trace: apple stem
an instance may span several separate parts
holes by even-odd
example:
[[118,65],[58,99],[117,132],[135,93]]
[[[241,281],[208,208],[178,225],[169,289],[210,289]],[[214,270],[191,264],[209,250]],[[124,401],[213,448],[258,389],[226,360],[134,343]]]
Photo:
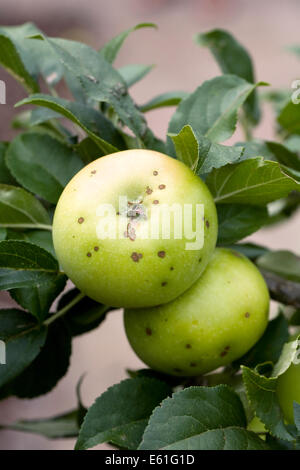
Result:
[[76,297],[60,310],[54,314],[49,318],[42,323],[46,326],[48,326],[53,322],[65,314],[75,305],[81,300],[85,297],[85,293],[84,295],[81,291]]

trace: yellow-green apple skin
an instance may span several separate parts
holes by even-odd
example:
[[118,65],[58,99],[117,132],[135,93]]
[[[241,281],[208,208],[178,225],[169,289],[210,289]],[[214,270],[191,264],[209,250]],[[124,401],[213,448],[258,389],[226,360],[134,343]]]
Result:
[[229,363],[245,354],[259,339],[267,326],[269,306],[269,293],[263,277],[253,263],[242,255],[229,249],[217,248],[203,274],[190,289],[169,304],[146,309],[126,309],[124,315],[125,330],[130,344],[140,359],[153,369],[172,375],[192,376],[206,373]]
[[[95,160],[76,174],[63,191],[56,208],[53,225],[53,240],[56,254],[62,269],[82,292],[96,301],[115,307],[137,307],[152,306],[169,302],[186,290],[197,280],[207,265],[215,247],[217,236],[217,216],[214,201],[206,185],[185,165],[179,161],[156,151],[134,149],[115,153]],[[192,228],[196,229],[196,205],[203,205],[204,213],[201,218],[204,234],[204,245],[196,249],[188,249],[186,244],[192,242],[184,232],[182,238],[175,238],[175,219],[171,219],[169,239],[163,238],[162,224],[163,216],[159,220],[159,235],[152,236],[150,229],[154,216],[166,205],[171,207],[174,203],[181,206],[183,212],[180,221],[184,221],[184,205],[189,205],[192,209]],[[110,226],[120,222],[125,228],[116,238],[99,236],[99,227],[105,231],[108,219]],[[109,204],[116,212],[105,220],[99,213],[99,209]],[[128,198],[128,208],[119,212],[119,196]],[[132,218],[132,209],[137,210]]]
[[295,402],[300,404],[300,364],[291,364],[289,368],[281,375],[278,377],[276,390],[279,403],[285,418],[288,423],[293,424],[294,420],[293,403]]

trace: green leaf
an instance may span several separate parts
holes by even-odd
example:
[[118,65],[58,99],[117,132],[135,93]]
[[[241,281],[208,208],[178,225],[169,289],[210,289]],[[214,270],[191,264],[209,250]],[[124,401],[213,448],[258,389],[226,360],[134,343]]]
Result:
[[264,207],[243,205],[241,204],[229,204],[227,205],[217,205],[218,219],[218,225],[219,229],[218,234],[218,245],[226,245],[234,243],[246,237],[260,229],[267,221],[268,217],[268,210]]
[[276,389],[277,377],[272,377],[268,378],[249,368],[242,365],[242,370],[243,378],[247,393],[248,398],[255,411],[256,415],[264,424],[269,431],[275,436],[281,439],[291,441],[295,439],[290,433],[284,424],[283,419],[283,415],[279,405],[276,393]]
[[231,248],[243,254],[247,257],[253,260],[256,260],[256,258],[268,252],[268,248],[267,248],[263,246],[252,243],[238,243],[240,244],[235,244],[227,247]]
[[262,141],[256,140],[248,142],[242,142],[235,145],[243,145],[245,149],[243,154],[243,158],[246,159],[255,157],[262,156],[269,160],[274,160],[282,164],[299,171],[300,169],[300,160],[297,154],[293,152],[288,148],[284,145],[276,142],[268,141]]
[[253,92],[257,85],[251,84],[240,78],[234,75],[224,75],[204,82],[197,90],[181,102],[171,119],[168,130],[169,133],[178,134],[183,127],[188,124],[201,135],[208,138],[211,142],[218,143],[226,140],[231,137],[235,130],[237,122],[237,114],[239,109],[249,95]]
[[50,253],[51,253],[54,258],[56,258],[56,254],[55,253],[53,244],[52,233],[48,231],[38,230],[29,230],[23,233],[25,237],[24,240],[39,246]]
[[126,372],[130,378],[137,378],[141,377],[152,378],[165,382],[172,388],[182,385],[182,377],[178,376],[172,376],[168,374],[162,373],[152,369],[148,368],[147,368],[135,370],[130,369],[126,369]]
[[272,377],[277,377],[287,371],[291,364],[299,365],[299,341],[300,335],[299,337],[299,333],[296,338],[288,341],[284,346],[281,353],[280,357],[275,365],[272,373]]
[[27,104],[33,104],[46,107],[64,116],[83,129],[95,142],[104,154],[109,154],[124,148],[124,144],[121,135],[109,120],[105,118],[103,114],[94,109],[83,104],[69,101],[63,99],[41,94],[35,94],[17,103],[16,106],[19,106]]
[[[99,326],[105,318],[107,311],[111,308],[93,300],[88,297],[85,297],[78,302],[64,315],[64,319],[67,324],[72,336],[76,336],[87,332]],[[80,292],[77,288],[73,288],[66,293],[60,298],[57,308],[57,312],[63,308],[75,298]]]
[[21,83],[28,92],[37,92],[39,89],[38,85],[36,81],[32,76],[25,63],[24,58],[24,48],[22,48],[21,44],[14,39],[13,30],[10,28],[6,28],[0,27],[0,64],[17,80]]
[[0,320],[1,318],[0,327],[0,339],[4,341],[10,340],[9,338],[20,335],[20,334],[32,329],[36,326],[36,321],[24,311],[17,309],[0,309]]
[[49,326],[48,331],[47,338],[40,352],[34,360],[14,381],[12,386],[13,394],[21,398],[33,398],[49,392],[55,387],[58,382],[67,372],[69,366],[71,351],[71,335],[64,321],[58,320]]
[[152,65],[151,65],[129,64],[131,65],[124,66],[118,69],[119,74],[121,75],[123,79],[126,83],[127,87],[130,87],[139,81],[143,78],[153,69],[153,65]]
[[271,362],[275,364],[279,358],[284,344],[288,341],[289,335],[288,323],[284,315],[280,314],[278,316],[269,322],[264,334],[252,349],[244,356],[236,361],[237,364],[242,364],[251,367],[256,367],[258,364],[266,362]]
[[7,152],[8,143],[0,142],[0,184],[7,184],[14,185],[16,182],[6,165],[5,158],[6,150]]
[[125,449],[136,449],[141,440],[143,433],[152,410],[165,398],[170,394],[170,388],[163,382],[153,379],[142,377],[141,378],[127,379],[111,387],[99,397],[89,410],[84,420],[75,449],[86,449],[103,442],[109,442]]
[[75,409],[69,412],[50,418],[37,419],[33,420],[20,420],[8,425],[0,425],[0,428],[17,431],[32,433],[40,435],[50,439],[72,438],[77,437],[79,430],[77,422],[78,411]]
[[261,449],[265,448],[264,443],[253,433],[245,430],[246,420],[244,409],[239,397],[235,392],[225,385],[214,387],[191,387],[173,394],[173,398],[168,398],[158,407],[154,410],[144,433],[143,439],[139,449],[144,450],[217,450]]
[[153,134],[148,128],[144,117],[128,93],[127,86],[120,74],[98,53],[93,49],[81,43],[62,39],[58,39],[48,38],[44,36],[43,38],[53,49],[68,72],[81,88],[87,100],[107,103],[114,108],[115,113],[119,116],[120,120],[141,140],[145,146],[151,145],[153,141]]
[[232,203],[256,205],[263,205],[286,196],[293,190],[299,190],[300,184],[291,177],[287,175],[277,162],[266,161],[261,157],[259,157],[234,164],[225,166],[221,168],[213,170],[206,180],[207,184],[215,199],[215,203]]
[[49,120],[61,118],[63,117],[61,114],[51,109],[47,108],[34,108],[34,109],[30,111],[29,123],[29,127],[32,126],[36,126],[44,123],[49,121]]
[[284,140],[284,144],[286,148],[287,148],[292,152],[299,153],[300,151],[300,135],[295,134],[288,137]]
[[[9,38],[17,50],[24,66],[28,72],[35,86],[26,87],[29,91],[34,92],[38,91],[39,88],[37,82],[40,74],[48,85],[53,85],[61,79],[64,71],[63,66],[57,60],[56,56],[47,43],[30,39],[30,37],[41,34],[41,32],[33,23],[26,23],[19,26],[10,26],[0,28],[0,32]],[[13,74],[15,77],[15,71],[13,68]]]
[[271,152],[273,153],[275,159],[281,164],[291,168],[297,171],[300,171],[300,160],[297,154],[288,149],[285,145],[275,142],[267,141],[266,144]]
[[58,200],[64,188],[71,178],[84,166],[79,156],[70,148],[49,136],[30,133],[25,133],[20,135],[13,140],[8,148],[6,155],[6,163],[11,172],[20,184],[30,191],[55,204]]
[[197,132],[193,131],[192,127],[188,125],[183,127],[178,135],[172,134],[168,134],[171,138],[174,144],[177,158],[187,165],[198,175],[208,173],[214,168],[219,168],[229,163],[233,163],[240,159],[243,153],[243,147],[230,146],[226,146],[210,142],[210,140],[202,136]]
[[297,449],[297,444],[294,442],[287,441],[280,439],[274,437],[267,433],[266,438],[266,442],[270,448],[270,450],[299,450],[299,446]]
[[199,155],[199,146],[198,141],[194,132],[190,125],[185,125],[178,134],[168,134],[171,138],[174,144],[176,153],[177,159],[181,161],[195,172],[196,172],[199,167],[201,167],[205,158]]
[[296,427],[298,431],[299,436],[300,434],[300,405],[298,403],[294,402],[293,409],[294,407],[294,418]]
[[282,350],[280,357],[275,365],[272,373],[272,377],[275,378],[287,371],[291,364],[299,364],[299,334],[294,340],[290,340],[286,342]]
[[8,383],[23,371],[35,358],[39,353],[41,348],[45,343],[47,332],[46,328],[40,328],[35,325],[30,317],[23,312],[15,309],[9,310],[0,310],[0,339],[5,342],[6,350],[6,364],[0,365],[0,387]]
[[265,254],[258,258],[257,264],[261,269],[272,272],[286,279],[297,282],[300,282],[300,257],[289,251],[285,250],[280,250],[278,251],[271,251]]
[[0,227],[23,228],[49,228],[50,220],[47,212],[40,202],[32,195],[23,189],[8,185],[0,184]]
[[64,274],[58,274],[56,278],[51,279],[46,283],[44,283],[39,286],[32,286],[29,288],[10,289],[10,296],[22,307],[36,317],[39,322],[42,322],[46,317],[52,304],[56,298],[63,290],[66,284],[67,278]]
[[5,240],[0,243],[0,290],[24,287],[38,286],[53,279],[57,276],[59,267],[57,262],[50,253],[37,246],[30,243],[21,241]]
[[[247,51],[231,34],[224,30],[216,29],[209,32],[197,35],[195,39],[198,44],[209,48],[217,61],[223,73],[236,75],[251,83],[255,82],[253,66],[251,58]],[[260,121],[260,113],[258,99],[255,91],[246,101],[244,105],[245,111],[252,122],[256,124]]]
[[124,42],[131,33],[138,30],[142,28],[158,28],[154,23],[140,23],[133,27],[126,30],[112,39],[106,44],[104,46],[99,52],[109,63],[113,63],[118,53]]
[[51,231],[39,230],[27,230],[23,232],[8,229],[6,237],[7,240],[21,240],[29,242],[39,246],[50,253],[51,253],[54,258],[56,258],[56,255],[54,249],[52,235]]
[[104,155],[104,153],[100,151],[99,146],[89,137],[87,137],[79,142],[75,147],[76,152],[80,155],[82,160],[84,164],[88,164],[94,160]]
[[189,93],[182,91],[170,91],[172,92],[167,92],[159,95],[153,98],[146,103],[142,105],[139,107],[142,112],[146,112],[163,107],[177,106],[181,101],[189,96]]
[[7,230],[4,228],[0,228],[0,241],[2,241],[6,239],[7,235]]
[[283,108],[280,113],[278,117],[278,121],[281,127],[285,130],[290,134],[300,134],[300,107],[296,104],[292,103],[292,101],[289,101]]

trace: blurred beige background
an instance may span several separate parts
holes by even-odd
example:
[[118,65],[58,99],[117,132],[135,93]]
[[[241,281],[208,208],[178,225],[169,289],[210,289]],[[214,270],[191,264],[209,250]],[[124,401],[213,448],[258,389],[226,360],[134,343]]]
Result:
[[[85,41],[95,47],[101,46],[104,42],[125,29],[141,22],[156,22],[160,28],[156,31],[149,29],[134,32],[126,42],[117,60],[118,67],[130,63],[156,64],[155,69],[140,83],[133,87],[132,93],[139,103],[146,101],[156,94],[171,90],[194,90],[202,81],[219,74],[219,69],[207,50],[196,46],[192,39],[195,34],[218,27],[229,29],[254,55],[257,79],[269,82],[274,87],[290,87],[292,81],[300,77],[300,62],[284,50],[286,45],[300,42],[299,24],[300,2],[296,0],[251,0],[183,0],[87,0],[83,1],[61,0],[2,0],[0,7],[0,25],[17,24],[27,21],[33,21],[49,35],[60,35]],[[129,348],[122,326],[122,312],[111,313],[100,328],[74,340],[70,369],[67,375],[52,392],[40,398],[32,400],[9,399],[0,403],[0,422],[8,422],[22,418],[46,417],[66,411],[75,405],[75,386],[82,373],[87,373],[81,389],[84,401],[87,406],[109,386],[126,377],[125,368],[138,368],[143,365]],[[251,238],[255,241],[267,245],[275,249],[286,248],[299,252],[300,215],[296,215],[288,223],[269,230],[262,230]],[[51,441],[38,436],[3,430],[0,434],[0,449],[73,449],[74,440]],[[1,126],[0,139],[6,139],[12,135],[8,125],[4,125],[13,112],[12,105],[25,94],[0,68],[0,78],[8,81],[8,104],[0,107]],[[172,109],[151,112],[147,116],[150,125],[159,136],[164,137]],[[273,132],[270,109],[266,107],[263,121],[255,133],[257,137],[272,138]],[[1,309],[12,304],[8,295],[2,293],[0,299]],[[238,130],[233,140],[240,140],[243,136]],[[104,445],[97,448],[108,448]]]

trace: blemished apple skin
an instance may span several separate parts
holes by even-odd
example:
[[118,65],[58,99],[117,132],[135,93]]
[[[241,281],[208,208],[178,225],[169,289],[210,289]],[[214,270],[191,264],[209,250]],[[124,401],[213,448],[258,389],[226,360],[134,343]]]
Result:
[[251,261],[242,255],[229,249],[217,248],[212,258],[203,274],[190,289],[169,304],[146,309],[126,309],[124,315],[125,329],[129,342],[139,358],[150,367],[158,371],[173,375],[184,376],[194,376],[206,373],[232,362],[245,354],[261,337],[267,325],[269,308],[269,293],[263,277]]
[[[152,306],[168,302],[175,298],[190,287],[199,277],[207,265],[215,247],[217,238],[217,214],[213,199],[206,185],[183,163],[170,157],[155,151],[138,149],[119,152],[99,158],[85,167],[68,183],[59,200],[55,212],[53,226],[53,239],[55,251],[62,269],[82,292],[96,301],[115,307],[134,307]],[[162,204],[175,204],[191,204],[194,210],[197,204],[204,204],[204,244],[201,249],[187,250],[186,243],[191,241],[184,236],[180,239],[174,238],[172,224],[170,239],[154,238],[142,239],[140,235],[143,224],[150,224],[153,211]],[[122,214],[118,214],[119,196],[126,196],[129,202],[140,202],[147,217],[135,227],[134,237],[113,238],[99,239],[96,229],[100,219],[95,213],[101,204],[112,204],[116,211],[115,218],[129,216]],[[193,209],[193,226],[195,227],[195,212]]]
[[294,418],[293,403],[295,402],[300,405],[300,364],[291,364],[289,368],[281,375],[278,378],[276,390],[277,395],[279,403],[283,413],[284,417],[289,424],[294,424]]

